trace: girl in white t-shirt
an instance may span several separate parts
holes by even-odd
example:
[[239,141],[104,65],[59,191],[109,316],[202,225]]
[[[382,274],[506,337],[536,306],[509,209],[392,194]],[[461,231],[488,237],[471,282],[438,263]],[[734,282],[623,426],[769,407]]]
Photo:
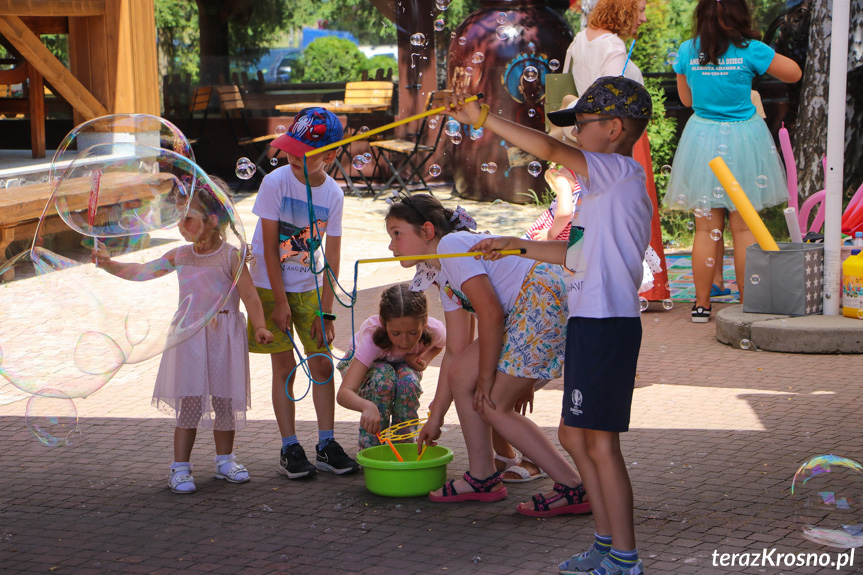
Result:
[[[561,376],[564,353],[567,297],[561,267],[514,258],[491,262],[468,257],[402,260],[403,267],[423,265],[411,288],[426,289],[434,283],[438,286],[447,326],[446,351],[429,419],[420,431],[419,442],[433,445],[439,436],[444,415],[454,400],[468,453],[469,469],[462,477],[448,481],[443,488],[428,495],[434,502],[497,501],[508,495],[494,462],[491,427],[555,480],[559,499],[566,499],[567,505],[555,508],[518,508],[519,513],[540,517],[570,513],[584,513],[590,510],[579,475],[535,423],[521,413],[526,402],[532,404],[535,383]],[[395,256],[421,256],[465,253],[477,242],[477,235],[469,231],[477,225],[461,208],[450,210],[429,194],[414,194],[392,204],[386,217],[387,231],[392,240],[389,247]],[[478,339],[472,339],[471,317],[476,317]]]
[[[338,404],[361,413],[358,446],[365,448],[380,444],[376,436],[381,430],[396,424],[417,419],[422,375],[431,360],[441,352],[446,342],[446,329],[438,319],[428,317],[427,299],[424,293],[411,291],[406,284],[398,284],[383,290],[378,314],[367,319],[356,334],[351,346],[354,358],[342,360],[337,366],[343,378],[337,397]],[[399,431],[406,434],[415,431],[414,426]]]

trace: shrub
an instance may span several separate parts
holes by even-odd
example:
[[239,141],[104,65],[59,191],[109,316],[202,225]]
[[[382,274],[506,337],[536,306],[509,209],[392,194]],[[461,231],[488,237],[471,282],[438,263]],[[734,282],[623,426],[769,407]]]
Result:
[[298,64],[299,72],[297,76],[301,82],[343,82],[360,80],[362,71],[365,67],[367,60],[365,56],[354,43],[346,39],[329,36],[312,41],[305,50]]
[[367,70],[369,79],[373,79],[377,70],[382,69],[385,74],[388,69],[392,69],[393,73],[393,78],[397,80],[398,72],[398,62],[394,58],[383,55],[377,55],[368,59],[363,65],[361,69],[363,70]]

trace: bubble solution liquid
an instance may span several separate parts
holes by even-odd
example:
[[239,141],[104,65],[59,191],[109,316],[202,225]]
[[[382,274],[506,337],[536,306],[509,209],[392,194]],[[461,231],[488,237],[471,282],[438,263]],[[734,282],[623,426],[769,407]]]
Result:
[[843,315],[852,318],[863,319],[863,256],[860,249],[854,249],[851,255],[844,262],[842,266],[843,276],[843,293],[842,297]]

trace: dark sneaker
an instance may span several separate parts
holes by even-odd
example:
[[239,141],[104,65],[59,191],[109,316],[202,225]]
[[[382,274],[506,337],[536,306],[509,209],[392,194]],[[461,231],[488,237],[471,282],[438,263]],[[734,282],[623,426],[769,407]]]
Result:
[[282,448],[278,471],[290,479],[297,479],[310,477],[316,474],[317,470],[307,458],[303,449],[300,444],[295,444]]
[[707,308],[700,306],[693,305],[691,313],[691,321],[694,323],[706,323],[709,321],[711,314],[711,308]]
[[315,448],[317,453],[315,467],[320,470],[334,473],[338,475],[356,473],[360,468],[359,464],[347,455],[341,446],[334,440],[330,440],[323,449]]

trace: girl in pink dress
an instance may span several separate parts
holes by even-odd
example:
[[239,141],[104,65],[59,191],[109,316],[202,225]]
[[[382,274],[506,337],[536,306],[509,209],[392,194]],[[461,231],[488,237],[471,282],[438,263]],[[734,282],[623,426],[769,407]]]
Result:
[[[169,348],[163,353],[154,390],[153,404],[162,411],[175,414],[174,451],[169,487],[174,493],[192,493],[196,491],[190,458],[199,425],[212,428],[216,447],[215,478],[242,484],[251,480],[248,470],[234,460],[233,449],[235,431],[245,424],[245,412],[250,406],[250,376],[245,318],[239,310],[239,299],[243,301],[255,330],[255,339],[262,344],[272,342],[272,335],[265,327],[265,320],[261,302],[239,250],[225,242],[224,232],[229,222],[228,212],[207,184],[197,185],[187,213],[179,225],[180,234],[190,243],[169,251],[159,259],[146,263],[122,263],[111,260],[106,250],[100,249],[96,256],[97,265],[112,274],[134,281],[155,279],[175,270],[178,276],[180,304],[172,322],[172,332],[168,338]],[[207,321],[205,326],[189,336],[184,327]],[[224,301],[220,309],[213,310],[214,302]],[[179,342],[172,346],[171,339]]]

